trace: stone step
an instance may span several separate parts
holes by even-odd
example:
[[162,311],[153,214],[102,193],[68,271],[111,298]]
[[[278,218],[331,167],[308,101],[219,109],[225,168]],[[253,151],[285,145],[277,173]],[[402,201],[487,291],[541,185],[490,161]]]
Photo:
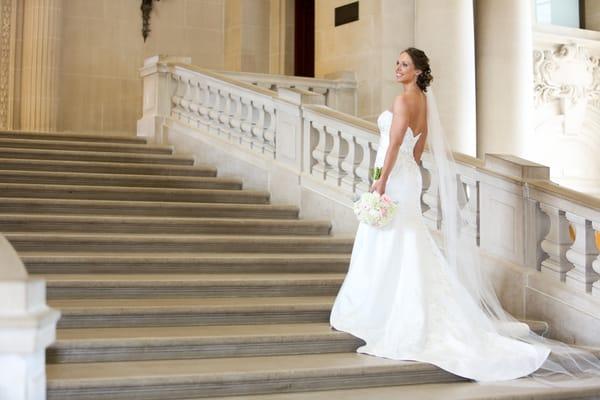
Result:
[[0,138],[13,139],[47,140],[58,141],[58,140],[71,141],[84,141],[91,142],[114,143],[146,144],[146,139],[141,137],[118,135],[102,135],[86,134],[62,132],[37,132],[15,131],[0,131]]
[[350,259],[350,254],[336,254],[244,253],[157,253],[126,254],[63,252],[28,252],[20,251],[19,255],[30,273],[55,274],[94,274],[98,273],[119,274],[162,273],[287,273],[346,273]]
[[105,152],[128,153],[156,154],[171,155],[174,149],[170,146],[145,144],[115,143],[109,143],[82,141],[52,140],[41,140],[14,138],[4,138],[0,137],[0,148],[38,149],[51,150],[61,150],[90,152]]
[[0,183],[0,196],[5,198],[24,197],[28,198],[61,199],[114,200],[166,202],[187,202],[248,203],[263,204],[268,203],[269,193],[264,191],[229,189],[191,189],[103,186],[66,185],[46,184]]
[[179,217],[206,217],[287,219],[298,219],[299,207],[286,205],[258,204],[199,203],[171,202],[145,202],[109,200],[90,200],[84,199],[78,200],[66,199],[4,198],[0,197],[0,213],[58,214],[70,215],[115,215]]
[[22,159],[14,159],[6,158],[1,160],[1,169],[6,170],[35,171],[64,172],[97,173],[108,173],[112,174],[166,176],[170,177],[179,176],[202,176],[213,177],[217,175],[217,171],[214,167],[207,165],[182,166],[176,165],[161,165],[133,163],[94,162],[82,161],[46,160]]
[[299,273],[231,274],[175,274],[163,273],[161,274],[32,274],[32,276],[46,279],[47,299],[136,298],[177,298],[181,297],[196,298],[220,297],[285,296],[336,296],[345,274],[310,273],[306,274]]
[[0,159],[6,158],[13,159],[52,160],[101,162],[122,163],[137,163],[161,165],[186,165],[190,166],[194,164],[193,158],[173,155],[149,154],[124,153],[118,152],[102,152],[82,151],[31,149],[12,148],[6,147],[0,147]]
[[349,237],[283,235],[276,236],[254,235],[199,235],[144,234],[61,233],[51,232],[34,233],[26,232],[9,232],[4,235],[12,244],[18,252],[29,251],[63,252],[67,251],[121,253],[140,253],[153,252],[176,253],[203,253],[207,252],[256,253],[351,253],[353,238]]
[[277,355],[352,352],[364,342],[349,334],[331,329],[328,323],[300,323],[296,324],[267,324],[165,327],[57,329],[57,341],[47,350],[47,360],[50,364],[114,361],[131,361],[173,359],[191,359]]
[[24,171],[4,170],[0,164],[0,183],[20,183],[70,185],[103,186],[147,187],[160,188],[201,189],[242,189],[242,181],[234,178],[212,177],[174,177],[168,176],[134,175],[103,173],[60,172],[38,171]]
[[347,333],[330,328],[329,322],[317,323],[197,326],[163,327],[58,329],[57,340],[48,350],[47,359],[49,363],[95,362],[107,361],[121,361],[234,357],[298,354],[314,354],[348,352],[353,352],[365,342]]
[[212,325],[318,322],[328,322],[334,296],[296,296],[294,297],[267,297],[173,298],[123,299],[119,298],[103,299],[48,299],[48,305],[61,311],[62,316],[58,323],[59,328],[137,327],[168,326]]
[[329,235],[331,227],[330,222],[319,220],[304,220],[225,218],[201,218],[126,216],[89,216],[55,215],[5,214],[0,214],[0,232],[48,232],[129,233],[160,234],[168,233],[179,234],[226,234],[245,235],[249,234],[268,235]]
[[585,385],[580,383],[575,387],[565,387],[545,384],[532,378],[521,378],[516,380],[488,383],[467,382],[435,383],[350,389],[307,391],[307,392],[218,397],[219,400],[329,400],[333,399],[354,400],[388,400],[411,399],[444,400],[573,400],[597,400],[600,396],[600,379]]
[[119,400],[140,399],[151,400],[205,398],[230,395],[298,392],[380,386],[452,382],[465,380],[431,365],[418,362],[398,361],[354,353],[334,353],[328,354],[247,357],[242,362],[238,357],[192,360],[137,361],[94,363],[55,364],[47,366],[48,400]]

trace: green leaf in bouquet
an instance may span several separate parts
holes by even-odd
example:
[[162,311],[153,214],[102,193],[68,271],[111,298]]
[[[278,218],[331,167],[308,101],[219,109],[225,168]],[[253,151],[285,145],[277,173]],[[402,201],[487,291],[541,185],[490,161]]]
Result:
[[379,179],[381,175],[381,172],[382,168],[380,167],[375,167],[372,174],[372,179],[375,180]]

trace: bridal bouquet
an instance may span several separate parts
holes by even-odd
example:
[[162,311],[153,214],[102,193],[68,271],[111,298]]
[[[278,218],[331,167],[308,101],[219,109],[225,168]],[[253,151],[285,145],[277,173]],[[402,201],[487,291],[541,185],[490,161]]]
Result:
[[[397,205],[392,201],[390,197],[385,194],[381,195],[376,192],[365,192],[360,197],[353,205],[353,210],[359,221],[377,227],[382,227],[391,221],[397,209]],[[373,179],[378,179],[378,175],[380,174],[380,168],[376,168],[373,175]]]

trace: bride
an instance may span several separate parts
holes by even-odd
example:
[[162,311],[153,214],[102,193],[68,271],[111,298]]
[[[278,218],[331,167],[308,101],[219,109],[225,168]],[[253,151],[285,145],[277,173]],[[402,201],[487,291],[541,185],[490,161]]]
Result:
[[[457,375],[479,381],[495,381],[513,379],[534,373],[545,378],[556,373],[570,376],[600,371],[600,362],[594,355],[539,336],[503,310],[491,285],[479,268],[478,250],[472,238],[461,229],[465,224],[459,205],[459,192],[452,154],[443,133],[434,98],[427,89],[432,79],[428,58],[422,50],[408,48],[400,54],[396,63],[396,78],[404,87],[403,94],[396,97],[391,108],[382,112],[376,120],[381,134],[375,165],[382,168],[380,178],[373,182],[371,190],[391,197],[398,205],[396,214],[390,224],[377,228],[360,222],[356,235],[348,273],[335,300],[329,321],[333,328],[347,332],[366,341],[356,352],[398,360],[412,360],[430,363]],[[420,199],[422,184],[419,164],[427,140],[434,161],[443,218],[443,249],[437,246],[422,217]]]

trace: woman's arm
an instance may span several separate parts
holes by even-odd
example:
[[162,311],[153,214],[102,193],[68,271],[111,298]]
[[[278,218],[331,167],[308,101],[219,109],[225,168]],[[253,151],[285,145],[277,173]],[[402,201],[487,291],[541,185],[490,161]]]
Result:
[[402,143],[408,127],[408,110],[405,99],[404,99],[402,95],[396,97],[393,104],[393,112],[392,123],[390,129],[390,142],[386,152],[384,163],[382,169],[380,178],[375,181],[372,186],[371,189],[381,194],[385,193],[385,186],[396,161],[400,146]]

